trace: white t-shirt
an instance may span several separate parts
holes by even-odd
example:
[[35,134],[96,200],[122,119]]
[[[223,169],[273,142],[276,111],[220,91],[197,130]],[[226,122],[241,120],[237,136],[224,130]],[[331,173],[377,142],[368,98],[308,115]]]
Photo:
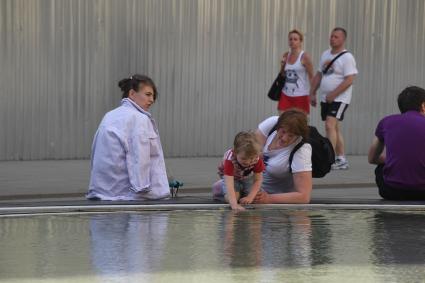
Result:
[[[273,116],[268,118],[259,124],[258,129],[264,136],[268,137],[263,150],[263,157],[266,169],[263,174],[263,181],[262,188],[268,193],[285,193],[294,191],[294,187],[292,175],[289,171],[289,156],[294,147],[301,141],[301,137],[294,143],[284,148],[273,150],[268,149],[270,144],[277,133],[275,130],[269,137],[269,133],[278,121],[278,116]],[[311,144],[305,143],[300,149],[295,152],[291,166],[292,172],[295,173],[299,172],[312,171],[311,155],[312,153]]]
[[[322,102],[326,102],[326,96],[335,89],[341,84],[345,77],[350,75],[354,75],[358,73],[355,60],[352,54],[348,52],[340,56],[332,65],[329,69],[326,74],[322,73],[326,66],[340,53],[334,54],[331,53],[331,49],[328,49],[322,54],[319,65],[319,70],[322,74],[322,78],[320,86],[321,100]],[[352,85],[342,93],[333,100],[337,102],[342,102],[348,104],[351,102],[352,92]]]

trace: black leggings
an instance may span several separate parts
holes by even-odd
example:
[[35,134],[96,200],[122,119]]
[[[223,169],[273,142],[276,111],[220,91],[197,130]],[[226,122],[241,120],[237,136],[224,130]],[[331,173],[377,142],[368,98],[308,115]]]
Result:
[[386,184],[385,183],[383,177],[383,169],[384,165],[381,164],[376,167],[375,171],[376,183],[379,189],[379,193],[382,198],[389,200],[425,200],[425,188],[423,190],[404,188],[398,188],[392,187]]

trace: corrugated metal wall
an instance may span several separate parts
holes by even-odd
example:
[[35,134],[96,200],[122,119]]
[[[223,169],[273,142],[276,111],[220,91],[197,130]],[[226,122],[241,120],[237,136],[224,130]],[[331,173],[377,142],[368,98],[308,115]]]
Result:
[[[360,73],[355,82],[352,102],[343,125],[348,154],[366,154],[376,123],[384,115],[397,111],[395,97],[405,85],[415,84],[425,87],[425,5],[423,0],[398,1],[380,0],[284,0],[280,1],[216,0],[90,0],[0,0],[0,128],[0,160],[84,158],[89,156],[92,137],[104,113],[118,105],[120,94],[117,84],[118,80],[135,72],[149,74],[159,86],[160,98],[152,111],[159,125],[166,156],[207,156],[220,155],[231,144],[234,134],[239,130],[253,128],[264,118],[275,113],[275,104],[267,99],[265,94],[279,67],[279,57],[287,48],[287,32],[295,27],[305,32],[305,50],[311,54],[316,67],[321,53],[328,47],[329,31],[336,26],[344,26],[348,32],[347,48],[355,55]],[[318,117],[318,110],[313,110],[311,117],[312,124],[323,126]]]

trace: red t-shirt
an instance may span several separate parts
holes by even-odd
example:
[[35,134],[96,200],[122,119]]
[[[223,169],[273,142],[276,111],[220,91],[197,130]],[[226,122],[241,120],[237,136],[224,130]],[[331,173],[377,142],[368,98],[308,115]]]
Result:
[[260,156],[257,161],[249,166],[245,167],[241,166],[237,160],[235,155],[232,149],[229,149],[224,155],[222,162],[218,168],[220,177],[224,177],[222,175],[233,176],[235,180],[241,180],[247,178],[252,172],[257,173],[261,173],[265,170],[265,166],[262,158]]

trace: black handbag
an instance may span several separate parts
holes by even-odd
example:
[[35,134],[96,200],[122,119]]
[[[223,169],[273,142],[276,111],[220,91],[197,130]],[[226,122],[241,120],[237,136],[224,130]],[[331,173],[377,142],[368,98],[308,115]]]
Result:
[[286,80],[286,76],[281,74],[281,72],[279,72],[278,76],[277,76],[272,85],[270,89],[267,94],[270,99],[275,101],[279,101],[281,96],[281,92]]
[[286,77],[284,69],[285,69],[285,64],[284,62],[281,66],[281,69],[269,90],[267,95],[268,95],[269,98],[274,101],[279,101],[281,96],[281,92],[286,80]]

